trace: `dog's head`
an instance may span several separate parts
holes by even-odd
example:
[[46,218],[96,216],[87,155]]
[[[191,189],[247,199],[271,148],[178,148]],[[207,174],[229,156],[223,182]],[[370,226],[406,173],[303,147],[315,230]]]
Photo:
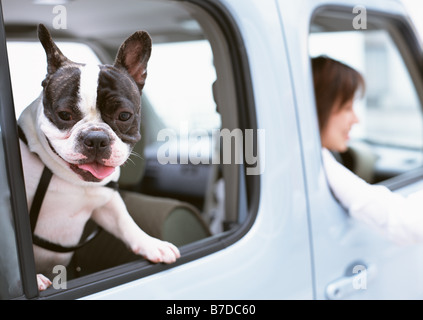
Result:
[[43,84],[43,116],[39,124],[41,130],[46,137],[51,148],[75,174],[85,181],[100,182],[112,174],[116,168],[126,162],[135,144],[141,137],[139,132],[140,122],[141,94],[147,74],[147,64],[151,51],[151,38],[146,32],[140,31],[133,34],[121,46],[113,65],[89,65],[74,62],[65,57],[52,39],[50,34],[44,25],[39,25],[38,35],[47,55],[48,72]]

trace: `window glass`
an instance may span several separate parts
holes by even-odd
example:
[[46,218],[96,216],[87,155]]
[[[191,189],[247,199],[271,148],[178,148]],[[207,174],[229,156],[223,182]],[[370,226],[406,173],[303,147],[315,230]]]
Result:
[[386,30],[362,30],[358,31],[332,32],[318,32],[310,34],[309,49],[311,57],[326,55],[349,65],[362,73],[366,82],[365,98],[355,101],[355,109],[360,122],[354,126],[351,132],[351,146],[361,158],[367,157],[364,153],[369,153],[372,160],[367,165],[373,165],[371,182],[377,182],[418,167],[422,165],[423,131],[423,126],[420,102],[410,75],[396,45]]
[[6,172],[2,139],[0,138],[0,218],[0,299],[8,299],[16,297],[22,294],[19,263],[17,253],[15,233],[11,210],[10,199],[10,192]]

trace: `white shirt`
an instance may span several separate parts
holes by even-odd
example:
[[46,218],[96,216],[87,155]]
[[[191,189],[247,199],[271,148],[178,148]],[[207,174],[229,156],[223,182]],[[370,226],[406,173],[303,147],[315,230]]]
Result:
[[392,192],[388,188],[378,185],[372,185],[366,182],[339,163],[327,149],[323,149],[322,152],[324,166],[329,184],[335,196],[346,209],[353,218],[360,220],[377,229],[392,240],[398,243],[409,244],[423,242],[423,190],[414,193],[406,197]]

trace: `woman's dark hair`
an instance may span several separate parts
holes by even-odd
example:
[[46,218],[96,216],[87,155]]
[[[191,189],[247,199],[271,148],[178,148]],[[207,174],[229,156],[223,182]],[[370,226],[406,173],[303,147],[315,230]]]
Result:
[[312,59],[313,80],[314,82],[315,95],[320,131],[325,127],[335,105],[341,106],[355,96],[359,89],[361,89],[361,93],[364,95],[365,83],[364,79],[360,73],[352,68],[340,62],[325,56],[320,56]]

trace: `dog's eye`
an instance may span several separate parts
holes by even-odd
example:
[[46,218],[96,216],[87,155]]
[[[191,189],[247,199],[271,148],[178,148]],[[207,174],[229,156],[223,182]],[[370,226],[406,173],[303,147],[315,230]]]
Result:
[[132,114],[128,112],[121,112],[119,115],[118,119],[121,121],[128,121],[132,116]]
[[58,113],[59,118],[64,121],[70,121],[74,118],[72,118],[72,114],[68,112],[64,111],[62,111]]

